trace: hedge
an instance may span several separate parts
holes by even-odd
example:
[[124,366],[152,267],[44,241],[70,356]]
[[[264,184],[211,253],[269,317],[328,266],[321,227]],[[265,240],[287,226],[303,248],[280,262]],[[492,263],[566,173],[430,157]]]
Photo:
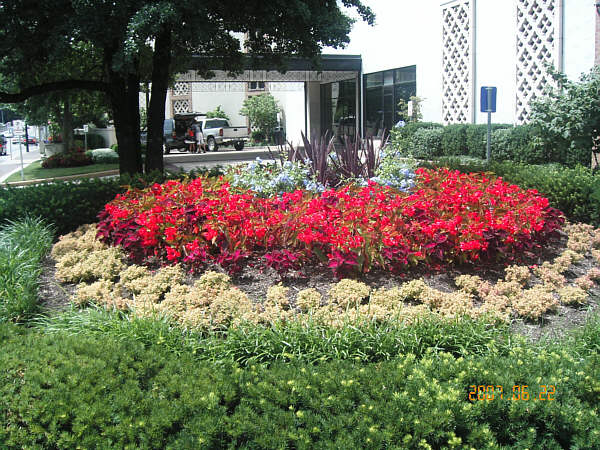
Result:
[[[488,448],[515,446],[522,448],[600,448],[600,358],[596,352],[577,353],[568,346],[549,348],[515,347],[508,356],[490,355],[457,358],[445,353],[427,355],[419,359],[411,354],[378,364],[356,364],[351,361],[333,361],[315,365],[292,363],[239,367],[228,361],[218,364],[196,361],[190,353],[175,354],[129,342],[68,335],[51,335],[0,324],[0,441],[8,448],[381,448],[451,448],[455,447]],[[472,386],[494,386],[495,396],[478,394]],[[527,386],[528,399],[513,396],[513,386]],[[502,400],[497,386],[504,387]]]
[[[410,123],[403,127],[393,129],[391,133],[391,142],[394,147],[400,149],[403,153],[418,158],[428,159],[443,156],[456,156],[463,155],[481,158],[485,157],[486,147],[487,125],[467,124],[456,124],[445,126],[437,123],[425,122]],[[492,130],[508,129],[512,125],[502,124],[492,124]]]
[[98,179],[73,182],[57,182],[24,187],[0,187],[0,224],[4,223],[9,220],[16,220],[25,216],[39,217],[55,226],[58,236],[72,231],[82,224],[95,222],[97,214],[103,209],[105,204],[114,198],[117,193],[125,191],[118,179],[102,180]]

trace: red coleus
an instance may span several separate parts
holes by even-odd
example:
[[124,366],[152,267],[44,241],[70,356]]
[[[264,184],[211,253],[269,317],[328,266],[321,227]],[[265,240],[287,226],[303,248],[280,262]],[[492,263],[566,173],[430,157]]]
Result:
[[480,174],[462,174],[456,171],[418,169],[416,187],[409,195],[371,182],[367,187],[348,186],[342,189],[315,194],[300,190],[277,197],[264,199],[247,192],[233,191],[226,182],[200,178],[187,182],[172,181],[143,190],[131,190],[115,198],[100,215],[99,236],[108,243],[122,245],[136,261],[142,262],[148,258],[161,258],[167,263],[184,262],[192,268],[198,268],[213,260],[237,272],[248,258],[281,272],[298,269],[304,263],[318,263],[327,266],[340,275],[355,271],[367,271],[374,267],[398,272],[413,264],[423,264],[438,267],[444,264],[473,262],[482,259],[515,260],[536,250],[562,226],[562,215],[534,190],[525,191],[500,179]]

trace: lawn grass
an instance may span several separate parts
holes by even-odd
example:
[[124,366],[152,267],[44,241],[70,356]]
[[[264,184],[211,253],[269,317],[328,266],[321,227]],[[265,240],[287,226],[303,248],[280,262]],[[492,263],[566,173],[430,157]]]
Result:
[[[117,163],[100,163],[77,167],[59,168],[46,169],[41,166],[41,160],[32,163],[24,168],[24,174],[25,180],[45,179],[65,176],[85,174],[110,170],[115,170],[119,167]],[[22,181],[20,171],[18,171],[7,178],[6,182],[13,182]]]

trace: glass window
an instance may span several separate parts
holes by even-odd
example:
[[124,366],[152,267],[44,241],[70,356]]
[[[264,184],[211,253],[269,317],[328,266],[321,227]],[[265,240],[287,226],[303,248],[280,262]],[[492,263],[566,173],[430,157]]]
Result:
[[396,83],[415,82],[416,80],[416,66],[409,66],[411,67],[400,68],[395,70]]
[[381,86],[383,83],[383,73],[380,72],[366,75],[366,87],[367,89],[372,87]]
[[264,90],[265,88],[265,82],[263,81],[252,81],[248,83],[248,90]]

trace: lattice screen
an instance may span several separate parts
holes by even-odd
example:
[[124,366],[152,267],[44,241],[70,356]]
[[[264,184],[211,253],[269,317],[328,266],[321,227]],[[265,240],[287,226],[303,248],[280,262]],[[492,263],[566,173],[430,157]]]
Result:
[[452,123],[468,123],[472,121],[473,113],[473,25],[473,5],[471,0],[459,0],[442,5],[442,23],[443,55],[442,68],[443,72],[442,89],[442,120],[445,124]]
[[173,88],[173,95],[176,96],[181,96],[188,95],[190,92],[190,83],[184,82],[176,82]]
[[190,103],[190,101],[186,99],[182,100],[174,100],[173,103],[173,113],[176,114],[186,113],[191,112]]
[[528,121],[530,114],[530,101],[536,98],[543,92],[544,88],[553,82],[547,71],[547,65],[552,63],[557,69],[561,70],[561,62],[560,35],[562,31],[562,0],[517,0],[517,49],[516,72],[516,123],[523,123]]

